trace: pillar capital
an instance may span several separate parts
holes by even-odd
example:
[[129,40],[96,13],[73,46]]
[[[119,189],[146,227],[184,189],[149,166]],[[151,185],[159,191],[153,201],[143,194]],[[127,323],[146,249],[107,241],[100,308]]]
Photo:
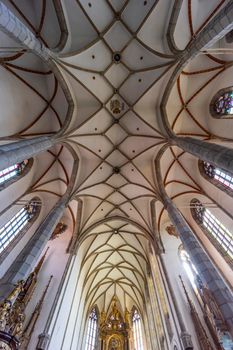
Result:
[[48,348],[49,338],[50,340],[50,335],[47,333],[42,333],[38,336],[39,340],[36,348],[36,350],[46,350]]
[[185,350],[192,350],[194,349],[192,341],[191,336],[188,332],[184,331],[180,333],[180,335],[184,349]]

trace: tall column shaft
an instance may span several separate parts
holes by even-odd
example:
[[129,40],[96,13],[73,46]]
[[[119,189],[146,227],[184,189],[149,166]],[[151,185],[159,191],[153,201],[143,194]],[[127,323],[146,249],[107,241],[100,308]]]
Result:
[[47,60],[49,59],[49,51],[35,36],[27,27],[27,26],[16,17],[13,12],[10,11],[7,6],[0,2],[0,29],[4,32],[9,36],[22,45],[26,48],[32,51],[41,57],[42,59]]
[[187,152],[195,156],[204,161],[209,162],[217,167],[222,169],[228,172],[233,173],[233,149],[227,147],[212,143],[192,138],[193,137],[177,137],[175,136],[172,143],[178,146]]
[[55,138],[47,136],[43,136],[34,138],[22,140],[15,142],[6,144],[0,146],[0,171],[10,166],[23,161],[23,160],[28,159],[50,148],[57,142]]
[[231,292],[228,287],[203,249],[199,243],[193,232],[188,224],[182,215],[171,200],[167,196],[164,200],[164,204],[168,212],[168,214],[179,235],[184,247],[190,256],[197,269],[201,279],[205,282],[215,299],[227,325],[233,337],[233,296]]
[[66,193],[56,204],[54,207],[46,217],[33,236],[17,257],[6,273],[2,279],[0,284],[1,292],[0,299],[4,299],[9,293],[13,288],[14,284],[18,281],[24,279],[28,276],[32,269],[35,265],[41,253],[49,239],[54,229],[61,218],[63,214],[65,208],[69,199]]
[[229,1],[208,23],[196,36],[186,48],[186,55],[190,57],[194,55],[199,51],[206,48],[211,47],[219,40],[223,37],[230,31],[233,29],[233,2]]

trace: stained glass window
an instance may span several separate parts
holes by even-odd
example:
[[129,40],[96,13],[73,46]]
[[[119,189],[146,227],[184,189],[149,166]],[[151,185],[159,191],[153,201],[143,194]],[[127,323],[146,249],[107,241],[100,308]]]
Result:
[[212,165],[206,162],[204,162],[204,170],[206,174],[207,175],[211,178],[213,178],[217,180],[219,182],[227,187],[230,187],[232,190],[233,188],[233,177],[232,177],[228,174],[227,174],[222,170],[218,168],[216,168]]
[[202,162],[203,168],[204,171],[206,175],[210,178],[214,178],[215,176],[215,170],[216,168],[214,166],[207,162]]
[[33,217],[37,212],[38,208],[38,203],[32,200],[26,205],[17,212],[17,214],[12,217],[5,225],[0,228],[0,253],[5,250],[12,240],[17,237],[17,236],[21,231]]
[[233,91],[231,90],[225,92],[218,97],[214,104],[214,109],[217,114],[222,115],[232,115],[233,113]]
[[144,350],[143,344],[142,327],[141,322],[141,318],[137,310],[135,309],[133,313],[132,321],[133,323],[133,330],[134,348],[136,350]]
[[203,204],[199,201],[195,199],[191,202],[192,212],[193,216],[198,223],[202,225],[211,236],[217,244],[221,247],[225,254],[227,254],[233,260],[233,236],[231,232],[213,215],[209,209],[205,208]]
[[229,195],[233,197],[233,176],[229,173],[228,173],[221,169],[216,167],[211,164],[207,162],[201,161],[199,161],[199,168],[201,173],[206,179]]
[[86,345],[85,350],[92,350],[96,349],[97,333],[97,322],[98,318],[97,317],[97,313],[95,308],[94,307],[89,316],[88,323],[87,334]]
[[19,163],[16,164],[9,167],[5,169],[0,171],[0,185],[7,182],[13,178],[19,176],[24,170],[28,163],[28,160],[24,160],[23,162]]

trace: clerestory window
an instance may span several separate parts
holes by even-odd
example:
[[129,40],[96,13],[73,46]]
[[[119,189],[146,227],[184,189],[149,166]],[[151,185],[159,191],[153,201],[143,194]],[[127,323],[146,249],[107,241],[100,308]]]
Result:
[[182,244],[179,248],[179,255],[183,266],[189,279],[194,290],[196,289],[196,277],[198,274],[198,273],[194,264],[192,263],[189,255],[183,247],[183,245]]
[[28,228],[30,227],[26,227],[38,214],[40,210],[40,206],[37,200],[31,200],[30,202],[18,211],[16,215],[15,215],[4,225],[0,228],[0,253],[4,252],[11,242],[15,240],[19,237],[21,232],[22,233],[24,229]]
[[134,348],[136,350],[144,350],[143,343],[142,326],[141,322],[141,318],[137,310],[135,309],[134,309],[132,317],[133,329]]
[[212,212],[208,209],[197,199],[193,199],[191,202],[191,209],[192,215],[195,220],[203,230],[208,237],[217,249],[229,264],[229,265],[233,267],[233,234],[214,216]]
[[233,88],[229,87],[221,90],[214,96],[211,102],[210,107],[210,111],[212,116],[216,118],[232,118],[233,116]]
[[33,159],[28,159],[30,160],[24,160],[23,162],[19,163],[17,163],[5,169],[0,171],[0,190],[2,190],[3,189],[17,180],[22,176],[26,175],[26,174],[30,169],[32,165],[33,161]]
[[220,189],[225,192],[231,196],[233,196],[233,176],[225,171],[219,168],[217,168],[208,162],[200,161],[199,162],[199,168],[200,172],[205,178],[216,186]]
[[98,320],[96,308],[93,308],[89,316],[88,322],[87,333],[86,343],[85,350],[94,350],[96,349],[97,341],[97,330]]

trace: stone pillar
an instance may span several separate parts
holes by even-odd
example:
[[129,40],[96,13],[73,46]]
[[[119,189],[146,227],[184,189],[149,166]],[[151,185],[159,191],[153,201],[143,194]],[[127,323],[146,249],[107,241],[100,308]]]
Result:
[[229,32],[233,29],[233,2],[229,1],[209,22],[203,29],[203,30],[199,32],[193,42],[190,46],[193,47],[200,49],[211,47],[212,47],[214,43],[219,40],[223,37]]
[[43,136],[30,139],[26,139],[11,143],[5,144],[0,146],[0,171],[10,166],[21,162],[26,159],[28,159],[52,147],[58,140],[53,137],[46,136]]
[[66,192],[46,217],[35,233],[12,264],[4,276],[1,281],[0,286],[1,291],[0,300],[5,298],[10,292],[13,288],[15,283],[28,277],[29,274],[32,270],[38,260],[41,253],[48,241],[54,229],[61,218],[63,214],[65,208],[69,200],[69,197]]
[[0,2],[0,29],[13,39],[30,51],[32,51],[43,59],[47,61],[50,55],[50,52],[35,36],[27,27],[27,26],[16,17],[13,12],[10,11],[7,6]]
[[177,146],[183,149],[184,151],[189,153],[204,161],[209,162],[215,166],[233,174],[233,149],[220,145],[192,138],[193,137],[179,137],[175,136],[172,141],[172,144]]
[[199,52],[213,46],[216,42],[222,38],[229,32],[233,29],[233,2],[229,1],[208,23],[193,39],[187,47],[185,48],[183,58],[181,62],[186,64],[191,59]]
[[220,309],[225,321],[232,336],[233,336],[233,296],[231,292],[228,287],[203,249],[199,243],[192,230],[186,221],[173,202],[167,196],[163,198],[164,205],[172,222],[180,236],[180,238],[186,250],[190,256],[201,278],[206,284],[210,292],[212,293],[219,308]]
[[162,100],[160,104],[161,117],[161,121],[167,133],[171,137],[175,136],[172,131],[168,122],[166,107],[168,99],[169,99],[172,89],[177,80],[177,79],[181,72],[194,57],[200,53],[200,51],[204,51],[215,44],[219,40],[222,38],[229,32],[233,29],[233,2],[230,1],[219,11],[217,13],[197,35],[193,37],[191,41],[181,53],[177,49],[174,42],[174,38],[172,36],[173,27],[176,17],[178,17],[178,13],[176,13],[176,7],[179,12],[179,7],[183,2],[180,0],[176,0],[174,5],[173,12],[170,22],[168,30],[168,38],[170,35],[170,39],[168,39],[168,43],[172,51],[176,54],[177,58],[177,64],[167,84],[164,88],[165,89],[163,95]]

